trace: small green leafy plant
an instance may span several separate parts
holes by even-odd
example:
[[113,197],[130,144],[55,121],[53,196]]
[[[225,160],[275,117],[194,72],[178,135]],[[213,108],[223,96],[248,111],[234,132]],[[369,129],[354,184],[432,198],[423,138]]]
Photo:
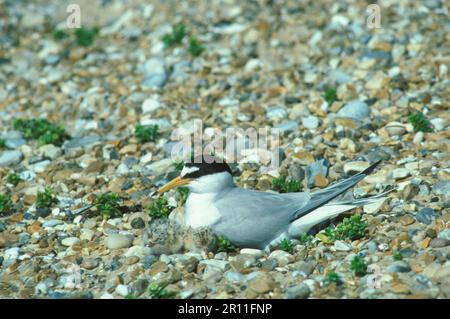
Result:
[[312,235],[306,234],[302,234],[299,238],[300,243],[303,245],[308,246],[312,244],[313,242],[314,237]]
[[186,28],[184,24],[181,23],[174,26],[171,34],[167,34],[163,36],[162,40],[165,46],[166,47],[170,47],[181,44],[181,43],[183,39],[186,35]]
[[61,30],[54,30],[53,34],[53,38],[58,41],[62,40],[69,37],[69,36],[65,31]]
[[218,236],[217,239],[218,245],[217,252],[235,252],[237,249],[237,247],[232,244],[226,237],[222,236]]
[[276,178],[272,180],[272,186],[273,190],[275,190],[281,193],[298,192],[302,189],[302,186],[299,181],[296,180],[286,181],[286,176],[281,176],[278,178]]
[[324,98],[328,103],[330,105],[334,102],[338,100],[337,96],[337,92],[336,88],[329,88],[329,89],[325,91]]
[[81,27],[82,28],[77,28],[75,31],[75,40],[76,44],[82,46],[87,47],[92,45],[97,34],[99,30],[96,27],[89,29]]
[[12,207],[12,202],[10,198],[3,194],[0,194],[0,216],[5,215],[11,211]]
[[152,201],[148,209],[148,214],[153,218],[168,218],[169,215],[171,211],[171,209],[168,204],[168,201],[166,197],[160,197]]
[[38,190],[35,203],[36,208],[40,209],[43,208],[49,208],[54,204],[58,202],[56,198],[53,193],[52,189],[48,188],[44,188],[46,189],[42,192]]
[[175,293],[168,291],[157,283],[155,282],[154,282],[150,284],[148,288],[148,292],[149,296],[153,299],[164,299],[171,298],[175,295],[173,294]]
[[393,259],[399,261],[403,259],[403,257],[401,253],[399,252],[395,252],[393,255]]
[[358,256],[355,256],[351,261],[350,265],[350,269],[356,276],[360,276],[360,277],[364,276],[367,272],[367,268],[368,266],[364,259]]
[[103,194],[96,198],[96,200],[95,205],[99,213],[105,218],[117,216],[119,216],[121,212],[120,207],[120,203],[122,200],[120,196],[118,194],[114,193],[106,193],[108,194]]
[[129,294],[125,296],[124,299],[140,299],[139,297],[133,294]]
[[196,37],[191,36],[189,39],[188,53],[193,57],[197,57],[201,55],[205,50],[205,49],[201,44]]
[[179,187],[178,186],[177,191],[179,194],[181,198],[181,202],[183,205],[186,201],[189,194],[189,189],[186,187]]
[[13,172],[7,175],[6,180],[7,183],[13,185],[13,186],[17,186],[20,181],[22,180],[19,175]]
[[175,161],[174,163],[175,169],[176,171],[181,172],[184,166],[184,162],[182,161]]
[[280,249],[289,253],[292,254],[294,253],[294,243],[290,240],[285,238],[280,242],[279,247]]
[[411,123],[415,132],[420,132],[418,131],[425,132],[433,132],[433,130],[432,125],[428,119],[423,113],[419,112],[418,112],[414,114],[410,114],[408,117],[409,122]]
[[146,127],[138,124],[135,128],[135,135],[139,142],[142,143],[151,142],[155,142],[159,135],[159,128],[157,125],[153,125]]
[[53,144],[59,146],[61,145],[68,136],[63,125],[56,125],[51,123],[45,119],[30,119],[32,120],[15,119],[13,122],[13,128],[17,130],[22,132],[27,140],[37,140],[39,145]]
[[357,214],[345,219],[335,228],[336,234],[338,239],[342,239],[355,240],[364,237],[367,229],[367,221],[363,220],[361,214]]
[[5,140],[0,138],[0,149],[7,147],[6,146],[6,141]]
[[328,241],[332,242],[338,239],[341,240],[355,240],[364,237],[367,229],[367,221],[363,220],[361,215],[357,214],[343,220],[341,223],[334,228],[329,226],[321,232],[324,234]]
[[325,284],[328,285],[332,284],[339,285],[342,283],[340,276],[334,271],[332,270],[326,274],[325,280]]

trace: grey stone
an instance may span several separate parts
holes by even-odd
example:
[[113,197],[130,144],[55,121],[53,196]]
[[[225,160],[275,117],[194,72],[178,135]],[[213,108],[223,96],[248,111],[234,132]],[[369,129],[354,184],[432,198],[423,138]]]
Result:
[[285,293],[285,298],[288,299],[304,299],[308,298],[311,292],[309,286],[303,283],[302,284],[294,286],[287,288],[286,292]]
[[409,272],[411,269],[409,265],[406,262],[402,261],[398,261],[394,262],[390,265],[387,267],[387,271],[390,272],[398,273]]
[[127,248],[131,246],[133,238],[130,236],[119,234],[111,234],[106,238],[105,243],[108,249],[114,250],[116,249]]
[[145,222],[141,217],[137,217],[132,220],[130,224],[131,224],[132,228],[137,229],[141,229],[145,227]]
[[274,126],[274,128],[278,129],[282,135],[284,133],[289,133],[296,130],[298,127],[298,123],[295,121],[286,121],[284,122],[283,122]]
[[10,150],[12,151],[5,151],[0,153],[0,167],[4,167],[17,165],[18,164],[22,161],[23,157],[22,153],[20,151],[14,150]]
[[438,233],[437,237],[440,238],[441,238],[445,239],[450,240],[450,229],[446,229]]
[[321,175],[325,177],[328,175],[328,170],[330,166],[330,162],[326,159],[321,159],[306,167],[307,184],[309,188],[310,188],[314,187],[315,183],[315,176],[320,174]]
[[359,101],[351,101],[339,110],[337,114],[342,117],[346,117],[355,119],[359,120],[363,120],[368,117],[369,117],[370,113],[370,111],[369,107],[365,102]]
[[282,107],[278,106],[272,106],[268,108],[266,112],[266,117],[270,120],[277,120],[285,118],[288,114],[286,110]]
[[429,208],[422,208],[416,215],[416,220],[424,224],[431,224],[436,217],[437,215],[433,209]]
[[302,120],[302,124],[305,128],[310,129],[312,130],[317,128],[319,125],[319,120],[317,117],[310,115],[311,116],[303,117]]
[[225,273],[225,276],[226,280],[232,283],[243,283],[245,279],[245,276],[238,272],[234,271],[229,271]]
[[26,140],[22,138],[18,138],[20,139],[6,139],[5,143],[8,148],[13,149],[17,149],[21,146],[26,144]]
[[63,148],[66,151],[73,149],[82,148],[86,148],[98,143],[102,140],[99,136],[92,135],[90,136],[86,136],[74,138],[64,143]]
[[433,185],[432,189],[435,194],[438,195],[450,196],[450,181],[443,181]]

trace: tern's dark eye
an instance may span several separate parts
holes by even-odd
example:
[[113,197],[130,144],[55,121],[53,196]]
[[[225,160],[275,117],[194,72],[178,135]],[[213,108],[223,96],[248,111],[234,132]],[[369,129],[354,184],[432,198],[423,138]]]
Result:
[[229,172],[227,173],[232,174],[231,170],[227,163],[220,159],[216,157],[208,156],[204,155],[204,156],[193,158],[190,163],[186,163],[181,173],[183,178],[189,178],[193,179],[212,174],[224,172]]

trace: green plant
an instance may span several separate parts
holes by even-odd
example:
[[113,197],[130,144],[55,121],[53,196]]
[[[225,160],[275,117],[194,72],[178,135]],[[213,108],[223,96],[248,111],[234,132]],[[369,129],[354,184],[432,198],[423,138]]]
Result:
[[0,194],[0,216],[3,215],[4,215],[11,211],[12,207],[12,202],[10,198],[3,194]]
[[337,238],[342,239],[355,240],[364,237],[366,232],[367,226],[367,221],[363,220],[361,215],[357,214],[345,219],[335,228]]
[[276,178],[272,180],[272,188],[277,191],[281,193],[298,192],[302,189],[302,186],[299,181],[296,180],[286,181],[286,176],[281,176],[278,178]]
[[6,182],[13,185],[13,186],[17,186],[20,181],[22,180],[19,175],[13,172],[11,173],[9,173],[6,178]]
[[0,138],[0,149],[7,147],[6,146],[6,141],[5,140]]
[[65,32],[62,30],[54,30],[53,35],[54,39],[58,41],[62,40],[68,37],[69,35]]
[[186,201],[189,194],[189,188],[185,187],[179,187],[178,186],[177,191],[180,195],[181,199],[181,204],[184,204]]
[[181,23],[174,26],[171,34],[167,34],[163,36],[162,40],[165,46],[166,47],[170,47],[176,45],[181,44],[182,41],[186,34],[186,28],[184,24]]
[[35,204],[36,208],[40,209],[43,208],[50,208],[53,204],[57,203],[57,200],[53,193],[52,189],[48,188],[44,188],[46,189],[42,192],[38,191],[37,194]]
[[294,253],[294,244],[291,240],[287,239],[284,239],[280,242],[279,247],[280,249],[289,253],[292,254]]
[[398,261],[403,259],[403,257],[401,253],[399,252],[395,252],[393,255],[393,259]]
[[120,203],[122,200],[120,196],[118,194],[114,193],[106,193],[108,194],[103,194],[96,198],[96,200],[95,205],[98,211],[104,218],[118,216],[121,212],[120,207]]
[[217,252],[235,252],[237,249],[237,247],[232,244],[226,237],[222,236],[218,236],[217,239],[218,245]]
[[342,283],[340,276],[333,270],[330,270],[326,275],[325,280],[325,284],[328,285],[332,284],[339,285]]
[[155,142],[157,138],[159,135],[159,128],[157,125],[153,125],[146,127],[138,124],[135,128],[135,135],[139,142],[142,143],[151,142]]
[[328,103],[330,105],[334,102],[338,100],[337,96],[337,92],[336,88],[332,87],[334,88],[330,88],[325,91],[324,98]]
[[420,112],[418,112],[414,114],[410,114],[408,117],[409,122],[411,123],[415,132],[420,132],[418,131],[425,132],[433,132],[432,124],[430,122],[424,114]]
[[139,297],[133,294],[129,294],[124,297],[126,299],[140,299]]
[[192,36],[189,39],[188,52],[191,56],[196,57],[200,56],[205,50],[205,46],[204,48],[198,40],[198,39]]
[[184,166],[184,162],[182,161],[175,161],[174,163],[175,169],[176,171],[181,172]]
[[76,44],[82,46],[87,47],[93,44],[95,36],[96,36],[98,32],[98,28],[95,27],[90,29],[85,28],[81,27],[82,28],[77,28],[75,31],[75,40]]
[[68,136],[63,125],[56,125],[51,123],[45,119],[30,119],[32,120],[15,119],[13,122],[13,128],[23,133],[25,138],[29,140],[34,139],[38,140],[38,145],[52,144],[60,146]]
[[153,299],[165,299],[170,298],[174,296],[174,293],[169,291],[168,291],[158,284],[159,283],[154,282],[150,284],[148,288],[148,292],[149,296]]
[[344,220],[334,228],[330,226],[324,229],[318,236],[323,242],[329,243],[333,242],[338,239],[341,240],[355,240],[364,237],[366,232],[367,226],[367,221],[363,220],[361,215],[357,214],[352,216],[348,218],[344,218]]
[[166,197],[160,197],[152,201],[148,209],[148,214],[153,218],[166,218],[170,215],[171,209],[168,204],[168,201]]
[[300,243],[307,246],[311,245],[313,241],[314,237],[312,235],[306,234],[302,234],[299,238]]
[[350,269],[356,276],[360,276],[360,277],[364,276],[367,272],[367,268],[368,266],[364,259],[358,256],[355,256],[351,261],[350,265]]

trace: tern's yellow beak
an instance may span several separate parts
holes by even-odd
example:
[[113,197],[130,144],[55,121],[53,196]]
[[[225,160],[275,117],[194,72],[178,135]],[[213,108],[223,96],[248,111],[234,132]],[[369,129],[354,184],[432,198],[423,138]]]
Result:
[[166,184],[158,190],[158,193],[161,194],[167,191],[176,187],[185,185],[191,182],[191,179],[184,178],[180,177],[176,177],[176,178],[172,180],[168,183]]

